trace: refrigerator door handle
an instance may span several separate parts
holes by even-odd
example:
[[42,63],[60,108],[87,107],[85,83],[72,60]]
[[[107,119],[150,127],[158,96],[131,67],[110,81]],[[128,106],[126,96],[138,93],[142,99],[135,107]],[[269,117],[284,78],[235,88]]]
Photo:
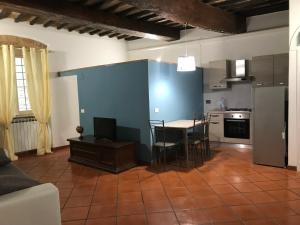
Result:
[[282,132],[282,139],[285,140],[286,138],[286,121],[284,124],[284,128]]

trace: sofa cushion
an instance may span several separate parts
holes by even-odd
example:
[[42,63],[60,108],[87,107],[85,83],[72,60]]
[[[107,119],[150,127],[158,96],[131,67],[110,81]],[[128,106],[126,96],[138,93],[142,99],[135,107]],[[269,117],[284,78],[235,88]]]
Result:
[[3,166],[10,163],[11,161],[6,155],[5,151],[3,150],[5,149],[0,148],[0,166]]
[[40,184],[40,183],[25,176],[15,175],[1,175],[0,178],[0,195],[8,194],[9,193],[24,189],[32,187]]

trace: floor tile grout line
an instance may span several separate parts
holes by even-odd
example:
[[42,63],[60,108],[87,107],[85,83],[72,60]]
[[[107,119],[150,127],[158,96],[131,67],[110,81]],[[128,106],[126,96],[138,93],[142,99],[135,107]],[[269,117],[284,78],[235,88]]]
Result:
[[[207,170],[208,171],[214,171],[217,175],[221,177],[228,176],[227,174],[235,174],[230,171],[238,168],[238,163],[234,163],[234,161],[226,162],[222,166],[220,159],[219,162],[213,162]],[[293,193],[297,196],[300,196],[292,190],[297,188],[290,187],[283,183],[291,181],[291,185],[296,185],[299,181],[300,175],[298,180],[294,179],[285,179],[283,175],[281,179],[277,177],[271,179],[267,176],[263,178],[265,178],[267,182],[273,182],[281,185],[283,187],[277,191],[287,191]],[[240,173],[236,173],[236,175],[244,175],[246,174],[264,176],[261,174],[268,173],[275,173],[274,170],[270,170],[269,167],[258,167],[258,170],[255,165],[251,165],[252,172],[248,170],[248,166]],[[55,182],[53,181],[56,185],[66,173],[70,174],[70,165],[64,166],[59,166],[60,162],[56,163],[52,163],[50,166],[59,168],[63,170],[59,177],[52,180],[58,180]],[[297,201],[299,199],[291,200],[288,199],[290,198],[286,197],[281,200],[277,200],[273,203],[259,203],[257,204],[253,202],[249,205],[253,205],[256,207],[260,205],[284,204],[288,202]],[[184,185],[184,187],[188,190],[191,195],[192,193],[187,187],[187,183],[184,182],[184,178],[178,170],[176,173],[180,180]],[[167,194],[166,190],[166,186],[162,184],[161,176],[159,177],[159,181],[170,204],[170,199]],[[294,213],[291,217],[294,217],[300,215],[300,213],[295,210],[287,205],[288,210]],[[271,197],[269,192],[274,190],[266,190],[262,189],[258,191],[266,194]],[[71,198],[71,194],[74,190],[78,183],[78,182],[71,188],[72,190],[67,198]],[[45,160],[43,159],[36,164],[36,166],[42,165]],[[89,171],[82,169],[80,166],[80,173],[82,174]],[[93,197],[95,192],[95,186],[96,188],[99,181],[99,176],[94,188]],[[212,169],[213,166],[217,166],[221,164],[221,167],[217,167],[216,170]],[[142,193],[140,175],[139,175],[139,184]],[[251,180],[250,184],[251,183],[257,186],[255,180]],[[176,213],[171,203],[172,210],[176,217]],[[52,157],[51,160],[55,160],[61,157]],[[272,220],[274,219],[270,216],[264,218]],[[212,189],[214,194],[215,192],[220,198],[220,194],[216,193],[214,189]],[[243,195],[246,193],[240,191],[238,193]],[[227,180],[228,184],[232,185],[234,184]],[[142,194],[142,199],[143,205],[145,202]],[[286,171],[280,170],[282,175]],[[230,207],[229,205],[225,205],[226,207]],[[47,169],[50,165],[47,164]],[[277,218],[273,221],[280,219]],[[249,166],[250,168],[250,163]]]
[[[176,210],[175,210],[171,201],[169,197],[165,188],[165,185],[162,183],[161,178],[158,173],[158,179],[159,179],[162,186],[165,194],[172,209],[178,223],[179,224],[181,224],[176,212]],[[176,174],[178,177],[177,171]]]
[[88,220],[91,208],[93,206],[92,203],[96,190],[96,188],[98,184],[98,182],[102,182],[100,180],[100,178],[98,174],[96,184],[94,185],[94,189],[92,194],[92,198],[90,203],[88,207],[89,207],[85,223],[84,224],[86,225]]
[[148,215],[146,211],[145,203],[143,197],[142,189],[140,181],[140,176],[138,171],[138,179],[140,190],[140,192],[142,200],[144,211],[144,213],[146,221],[146,225],[148,225]]

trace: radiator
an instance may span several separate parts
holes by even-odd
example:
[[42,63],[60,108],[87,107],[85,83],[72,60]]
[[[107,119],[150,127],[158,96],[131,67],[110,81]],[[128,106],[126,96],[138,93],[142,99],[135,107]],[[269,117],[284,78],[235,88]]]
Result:
[[33,117],[17,117],[19,118],[14,118],[12,124],[12,129],[14,145],[15,151],[16,153],[21,152],[32,150],[37,148],[37,140],[38,124],[35,118]]

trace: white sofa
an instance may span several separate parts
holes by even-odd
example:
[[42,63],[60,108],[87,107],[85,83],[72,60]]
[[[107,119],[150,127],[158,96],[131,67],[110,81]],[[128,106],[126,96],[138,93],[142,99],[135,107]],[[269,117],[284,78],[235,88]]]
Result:
[[7,194],[0,196],[0,224],[3,225],[61,225],[60,205],[59,198],[59,193],[57,188],[53,184],[47,183],[25,189]]

